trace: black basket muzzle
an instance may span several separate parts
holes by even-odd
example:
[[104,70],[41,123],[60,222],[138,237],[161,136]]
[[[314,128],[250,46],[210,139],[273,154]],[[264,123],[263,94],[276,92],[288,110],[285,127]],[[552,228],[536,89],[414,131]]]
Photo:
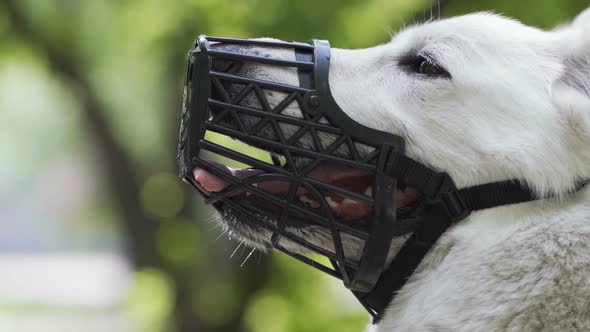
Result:
[[[415,206],[403,213],[395,205],[396,189],[402,180],[412,182],[411,174],[400,179],[399,161],[404,155],[404,140],[398,136],[366,127],[352,120],[336,103],[330,91],[329,81],[330,47],[328,41],[316,40],[306,43],[220,38],[200,36],[188,59],[184,106],[181,126],[179,151],[180,175],[198,189],[209,204],[237,221],[244,220],[263,228],[271,235],[269,243],[276,248],[342,280],[347,287],[357,292],[370,292],[384,269],[393,236],[410,233],[419,222]],[[291,84],[267,78],[261,79],[255,75],[257,66],[286,70],[297,75],[298,84]],[[282,239],[328,258],[334,267],[329,267],[282,244]],[[323,230],[329,239],[329,244],[312,241],[295,230],[313,226]],[[220,187],[216,190],[206,190],[195,178],[194,169],[204,170]],[[368,211],[339,211],[333,207],[338,200],[342,208],[344,200]],[[232,146],[231,138],[265,152],[249,153]],[[337,177],[339,170],[353,175],[349,180],[361,181],[367,188],[354,188],[355,184]],[[446,176],[427,185],[435,187],[432,192],[440,192],[440,188],[453,183]],[[350,255],[345,252],[347,242],[362,244],[357,255]],[[242,171],[231,171],[227,165],[241,165]],[[291,56],[276,56],[272,54],[286,54]]]

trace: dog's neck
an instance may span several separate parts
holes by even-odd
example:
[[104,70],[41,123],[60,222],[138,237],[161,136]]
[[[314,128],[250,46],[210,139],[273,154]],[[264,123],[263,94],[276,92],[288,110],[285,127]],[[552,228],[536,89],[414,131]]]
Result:
[[482,248],[492,246],[512,235],[518,231],[524,225],[532,223],[540,223],[549,222],[555,218],[562,216],[570,211],[580,211],[579,207],[590,206],[590,186],[586,186],[574,195],[567,198],[542,201],[535,201],[499,207],[475,212],[467,219],[449,231],[445,236],[452,236],[463,241],[468,241],[472,243],[474,247]]
[[[478,297],[492,307],[505,305],[505,298],[494,304],[495,298],[486,284],[501,288],[506,281],[502,279],[494,280],[494,276],[487,275],[480,288],[471,289],[462,293],[460,283],[465,282],[469,284],[471,278],[480,277],[476,269],[482,264],[500,264],[523,264],[520,260],[523,250],[542,251],[545,246],[552,246],[546,240],[530,238],[523,240],[519,238],[525,232],[546,227],[552,232],[558,232],[564,227],[558,226],[562,223],[567,227],[580,223],[589,225],[590,205],[590,185],[579,191],[575,196],[559,200],[536,201],[506,206],[475,212],[467,219],[447,231],[423,261],[410,280],[390,305],[384,316],[382,323],[377,327],[372,327],[369,331],[384,332],[412,330],[428,327],[430,323],[437,325],[437,320],[444,319],[468,320],[477,318],[466,312],[464,317],[447,317],[463,311],[457,303],[472,301],[474,297]],[[523,293],[515,294],[515,298],[521,298],[526,302],[529,294],[523,289]],[[500,310],[497,317],[504,319],[512,313]],[[511,249],[517,242],[526,245],[517,250]],[[515,257],[511,261],[506,259],[506,255]],[[448,303],[444,305],[436,305],[431,303]],[[543,268],[541,264],[539,272],[543,273]],[[428,311],[429,315],[423,315],[424,311]],[[557,237],[561,234],[548,234]],[[494,328],[491,324],[485,328]],[[447,285],[447,279],[452,285]]]

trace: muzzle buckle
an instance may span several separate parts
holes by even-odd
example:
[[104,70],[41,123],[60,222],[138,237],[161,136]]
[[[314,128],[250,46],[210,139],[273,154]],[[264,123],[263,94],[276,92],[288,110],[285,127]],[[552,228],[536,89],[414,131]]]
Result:
[[471,213],[471,210],[466,203],[461,193],[457,188],[454,182],[447,173],[439,173],[442,178],[442,183],[437,193],[431,201],[434,204],[441,203],[450,219],[453,224],[468,217]]

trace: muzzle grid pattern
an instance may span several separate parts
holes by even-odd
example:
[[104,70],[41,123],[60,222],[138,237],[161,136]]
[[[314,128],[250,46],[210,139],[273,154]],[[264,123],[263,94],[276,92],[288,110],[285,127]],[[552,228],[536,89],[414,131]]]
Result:
[[[321,88],[327,89],[327,65],[319,69],[318,61],[329,61],[329,45],[325,46],[321,55],[317,42],[310,44],[217,38],[201,36],[189,57],[184,107],[181,124],[179,154],[181,176],[196,187],[209,203],[221,211],[228,210],[257,219],[264,228],[272,232],[271,242],[274,247],[308,264],[342,280],[349,288],[367,292],[379,276],[372,271],[370,276],[362,276],[364,270],[382,270],[386,259],[381,252],[355,260],[345,255],[342,236],[353,237],[364,244],[363,254],[372,251],[369,244],[379,242],[374,237],[390,237],[393,214],[384,212],[390,210],[395,189],[395,180],[386,175],[386,165],[394,146],[357,137],[343,130],[342,119],[333,113],[326,112],[327,106],[336,107],[328,89],[329,100]],[[310,82],[309,86],[297,86],[216,70],[214,63],[221,60],[227,62],[252,63],[293,68],[297,70],[300,80]],[[371,193],[358,192],[313,175],[320,167],[334,164],[363,172],[370,176]],[[326,198],[328,194],[366,204],[372,212],[364,224],[342,219],[335,214]],[[307,226],[321,226],[328,230],[333,244],[332,249],[320,246],[298,236],[288,230],[294,218],[310,221]],[[292,50],[301,58],[310,60],[289,60],[225,51],[223,45],[270,47]],[[270,162],[226,146],[205,134],[210,132],[237,140],[271,153]],[[205,192],[190,173],[195,168],[201,168],[223,180],[228,185],[219,192]],[[212,160],[210,156],[220,156],[246,165],[260,173],[244,178],[237,177]],[[281,239],[286,239],[329,259],[333,268],[281,246]],[[289,188],[284,195],[277,195],[260,188],[258,184],[271,181],[284,183]],[[320,205],[312,208],[297,200],[297,193],[302,191],[311,197]],[[237,192],[261,199],[272,207],[272,214],[264,207],[256,206]],[[284,98],[279,101],[273,100],[274,108],[266,97],[270,91],[280,93]],[[318,76],[325,75],[325,82],[320,82]],[[295,115],[293,106],[300,111]]]

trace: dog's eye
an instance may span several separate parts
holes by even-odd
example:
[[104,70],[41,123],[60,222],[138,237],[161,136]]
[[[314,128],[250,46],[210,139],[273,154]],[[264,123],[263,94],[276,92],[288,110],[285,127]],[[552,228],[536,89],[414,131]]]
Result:
[[436,64],[430,61],[429,59],[421,57],[420,61],[420,65],[418,69],[418,73],[426,75],[437,76],[445,73],[445,71]]
[[436,63],[431,59],[424,56],[416,56],[411,58],[403,59],[400,64],[408,67],[409,71],[418,74],[430,77],[450,77],[450,74],[446,70]]

